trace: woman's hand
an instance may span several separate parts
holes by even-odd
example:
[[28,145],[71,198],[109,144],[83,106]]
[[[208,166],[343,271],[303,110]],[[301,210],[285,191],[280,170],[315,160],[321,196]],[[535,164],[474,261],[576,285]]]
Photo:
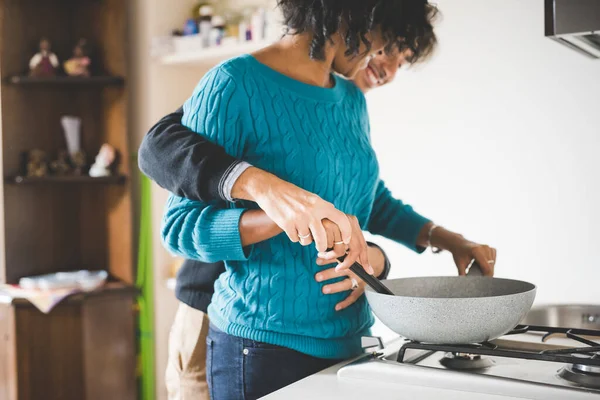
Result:
[[[470,241],[466,239],[461,235],[450,231],[442,227],[436,227],[431,234],[431,245],[438,248],[449,251],[453,256],[456,265],[461,276],[466,275],[466,270],[471,262],[475,260],[481,268],[483,275],[488,276],[493,276],[497,253],[495,248]],[[426,234],[422,233],[420,241],[427,244]],[[432,224],[428,224],[423,229],[424,232],[428,232]]]
[[[349,270],[344,270],[339,272],[333,267],[320,272],[315,275],[316,282],[324,282],[344,275],[346,278],[338,282],[330,284],[324,285],[322,289],[324,294],[332,294],[347,291],[351,291],[347,298],[335,305],[336,312],[348,307],[359,299],[364,292],[366,283]],[[374,268],[375,276],[380,276],[383,272],[385,264],[385,256],[377,247],[368,247],[369,258]],[[317,265],[325,265],[338,262],[334,260],[328,260],[321,258],[317,258]],[[353,279],[357,282],[357,287],[352,291]]]
[[463,239],[448,249],[452,254],[460,276],[466,275],[466,270],[470,263],[474,260],[478,263],[484,276],[493,276],[496,259],[496,249],[489,246],[472,242],[462,238]]
[[361,264],[366,271],[374,276],[375,272],[369,261],[368,247],[358,220],[355,216],[347,215],[352,228],[352,233],[350,242],[347,247],[342,240],[342,235],[338,226],[332,222],[326,219],[322,220],[327,236],[327,241],[328,251],[318,253],[318,258],[331,262],[335,262],[339,258],[345,254],[346,258],[343,262],[338,264],[335,268],[338,272],[349,269],[355,262]]

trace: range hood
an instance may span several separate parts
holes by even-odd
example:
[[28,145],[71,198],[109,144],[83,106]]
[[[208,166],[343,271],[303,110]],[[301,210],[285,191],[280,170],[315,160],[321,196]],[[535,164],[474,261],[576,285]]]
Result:
[[550,38],[582,54],[595,59],[600,58],[600,0],[545,0],[545,35]]

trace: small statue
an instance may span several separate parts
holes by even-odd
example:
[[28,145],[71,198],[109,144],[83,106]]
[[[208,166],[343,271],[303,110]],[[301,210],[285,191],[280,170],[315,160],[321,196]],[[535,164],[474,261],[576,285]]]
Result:
[[64,64],[64,69],[68,76],[72,76],[85,77],[89,77],[90,73],[89,69],[91,62],[89,55],[88,47],[86,39],[80,39],[76,45],[73,51],[73,56],[68,60]]
[[89,174],[92,177],[103,177],[110,176],[111,172],[110,168],[115,160],[116,156],[116,152],[114,148],[108,144],[104,143],[102,146],[98,154],[95,159],[95,162],[90,169]]
[[57,56],[51,51],[51,44],[46,38],[42,38],[39,45],[39,52],[32,57],[29,64],[30,70],[30,76],[41,77],[51,77],[56,76],[57,70],[59,63]]
[[74,167],[73,171],[74,175],[81,176],[87,165],[87,162],[85,153],[81,150],[78,151],[71,155],[71,160]]
[[26,173],[27,177],[43,177],[47,175],[48,171],[48,167],[46,154],[43,150],[37,149],[32,149],[27,154]]
[[65,150],[60,150],[57,159],[50,163],[50,169],[53,174],[60,176],[68,175],[71,171],[71,166],[69,160],[69,153]]

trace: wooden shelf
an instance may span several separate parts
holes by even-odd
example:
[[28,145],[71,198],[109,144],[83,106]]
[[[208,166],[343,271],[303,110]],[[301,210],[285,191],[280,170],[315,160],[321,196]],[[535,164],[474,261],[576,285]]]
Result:
[[124,77],[114,76],[102,76],[80,77],[63,76],[49,77],[14,76],[12,76],[6,79],[7,83],[15,85],[32,86],[36,86],[41,85],[45,86],[49,85],[56,86],[75,86],[79,87],[100,86],[123,86],[125,82]]
[[42,184],[113,184],[120,185],[126,183],[127,177],[123,175],[118,175],[106,177],[92,177],[85,175],[80,176],[57,176],[35,177],[29,177],[17,176],[4,178],[7,184],[25,185]]
[[270,40],[263,40],[261,41],[253,41],[235,44],[236,45],[225,45],[212,47],[186,52],[179,52],[166,55],[159,58],[162,65],[211,65],[223,60],[260,49],[272,43]]
[[[132,172],[129,145],[128,76],[131,53],[127,34],[129,2],[121,0],[84,0],[62,1],[12,0],[0,2],[0,86],[2,145],[0,212],[2,216],[0,282],[15,283],[25,276],[38,276],[70,269],[102,267],[116,283],[110,283],[93,292],[71,295],[45,315],[28,300],[0,298],[0,400],[39,399],[50,400],[137,399],[136,360],[136,294],[135,283],[132,192],[129,182]],[[81,118],[80,148],[91,157],[106,142],[119,154],[117,176],[94,178],[87,176],[50,176],[39,178],[17,177],[25,174],[23,152],[30,149],[42,149],[51,153],[66,148],[61,119],[65,114]],[[71,57],[76,39],[85,38],[91,43],[92,77],[72,77],[64,75],[44,78],[28,76],[27,65],[42,36],[52,40],[52,49],[62,61]]]

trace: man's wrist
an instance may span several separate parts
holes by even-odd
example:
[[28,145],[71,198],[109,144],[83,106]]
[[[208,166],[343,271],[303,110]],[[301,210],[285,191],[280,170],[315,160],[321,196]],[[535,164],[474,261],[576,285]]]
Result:
[[244,161],[236,161],[230,166],[223,176],[220,182],[219,187],[219,191],[220,197],[227,201],[233,202],[236,197],[232,195],[232,190],[235,184],[239,179],[242,174],[248,169],[252,167],[252,165]]
[[243,172],[233,184],[230,194],[232,198],[255,201],[256,192],[262,187],[261,182],[264,182],[264,174],[269,174],[255,167],[250,167]]

